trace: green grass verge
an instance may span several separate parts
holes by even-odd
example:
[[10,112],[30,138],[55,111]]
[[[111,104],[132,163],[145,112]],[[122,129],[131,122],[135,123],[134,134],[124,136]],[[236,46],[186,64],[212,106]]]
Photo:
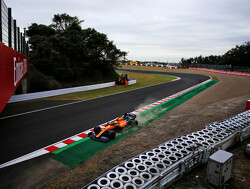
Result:
[[122,85],[99,89],[81,92],[72,93],[63,95],[54,96],[54,97],[45,98],[43,99],[50,100],[85,100],[99,97],[103,96],[131,90],[149,86],[162,83],[168,82],[173,80],[177,78],[173,76],[168,76],[157,74],[140,73],[130,72],[126,72],[116,71],[119,73],[124,73],[128,74],[128,77],[131,78],[136,79],[137,83],[132,85],[126,86],[122,86]]
[[144,120],[144,122],[141,122],[138,127],[134,127],[123,133],[119,135],[113,140],[107,143],[103,143],[92,140],[88,138],[83,139],[66,147],[60,149],[54,152],[53,158],[58,161],[69,167],[72,167],[84,161],[93,156],[97,153],[101,151],[115,143],[119,141],[148,124],[165,114],[167,112],[185,102],[206,89],[211,86],[219,81],[213,80],[181,95],[163,103],[137,115],[139,120]]

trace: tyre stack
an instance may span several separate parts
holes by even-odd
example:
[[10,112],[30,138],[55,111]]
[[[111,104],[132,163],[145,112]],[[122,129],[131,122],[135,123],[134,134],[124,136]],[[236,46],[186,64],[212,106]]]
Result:
[[[107,188],[118,189],[122,188],[129,189],[133,189],[138,188],[151,179],[155,176],[158,175],[172,165],[177,162],[181,162],[182,159],[199,148],[207,149],[211,146],[215,145],[224,139],[238,131],[250,126],[250,110],[218,122],[214,122],[210,124],[206,125],[206,128],[199,131],[194,132],[190,134],[184,135],[168,141],[150,150],[140,154],[137,156],[119,165],[103,175],[94,181],[89,185],[84,188],[91,189],[109,189]],[[195,164],[200,163],[200,159],[193,158],[191,162],[190,161],[188,165],[191,169]]]
[[[206,126],[206,129],[210,131],[211,132],[217,132],[218,134],[218,138],[222,138],[222,139],[229,135],[230,135],[236,132],[241,131],[246,128],[250,126],[250,111],[246,111],[234,116],[219,122],[215,122],[210,124]],[[222,135],[224,136],[219,136]]]

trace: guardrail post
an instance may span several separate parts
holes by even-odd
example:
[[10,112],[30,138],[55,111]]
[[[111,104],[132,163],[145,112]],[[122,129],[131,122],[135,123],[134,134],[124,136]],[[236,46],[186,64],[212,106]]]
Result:
[[12,47],[12,19],[11,12],[11,8],[8,8],[8,45],[11,49]]
[[162,186],[162,180],[163,176],[164,175],[160,174],[160,181],[158,183],[158,188],[161,189],[162,188],[161,184]]

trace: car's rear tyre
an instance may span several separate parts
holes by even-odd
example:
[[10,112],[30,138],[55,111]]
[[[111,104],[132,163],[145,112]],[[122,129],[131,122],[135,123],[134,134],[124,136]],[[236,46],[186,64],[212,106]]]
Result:
[[92,131],[91,133],[90,131],[88,134],[89,137],[92,137],[93,135]]
[[110,131],[109,134],[109,136],[110,140],[114,139],[116,137],[116,133],[114,131]]
[[131,124],[133,125],[131,126],[137,126],[138,125],[138,121],[137,120],[133,120]]
[[117,132],[118,131],[122,131],[124,129],[119,125],[117,126],[116,127]]

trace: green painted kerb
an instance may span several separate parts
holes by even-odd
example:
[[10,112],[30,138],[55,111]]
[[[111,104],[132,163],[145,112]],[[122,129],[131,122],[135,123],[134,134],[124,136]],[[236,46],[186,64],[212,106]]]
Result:
[[101,151],[108,147],[117,142],[146,125],[165,114],[167,112],[183,103],[213,85],[219,81],[217,80],[212,80],[208,82],[187,92],[172,99],[143,112],[137,115],[139,120],[145,120],[145,122],[140,122],[138,127],[134,127],[123,133],[119,135],[113,140],[107,143],[103,143],[92,140],[88,138],[83,139],[71,144],[52,153],[56,154],[52,157],[58,161],[69,167],[72,167],[84,161]]

